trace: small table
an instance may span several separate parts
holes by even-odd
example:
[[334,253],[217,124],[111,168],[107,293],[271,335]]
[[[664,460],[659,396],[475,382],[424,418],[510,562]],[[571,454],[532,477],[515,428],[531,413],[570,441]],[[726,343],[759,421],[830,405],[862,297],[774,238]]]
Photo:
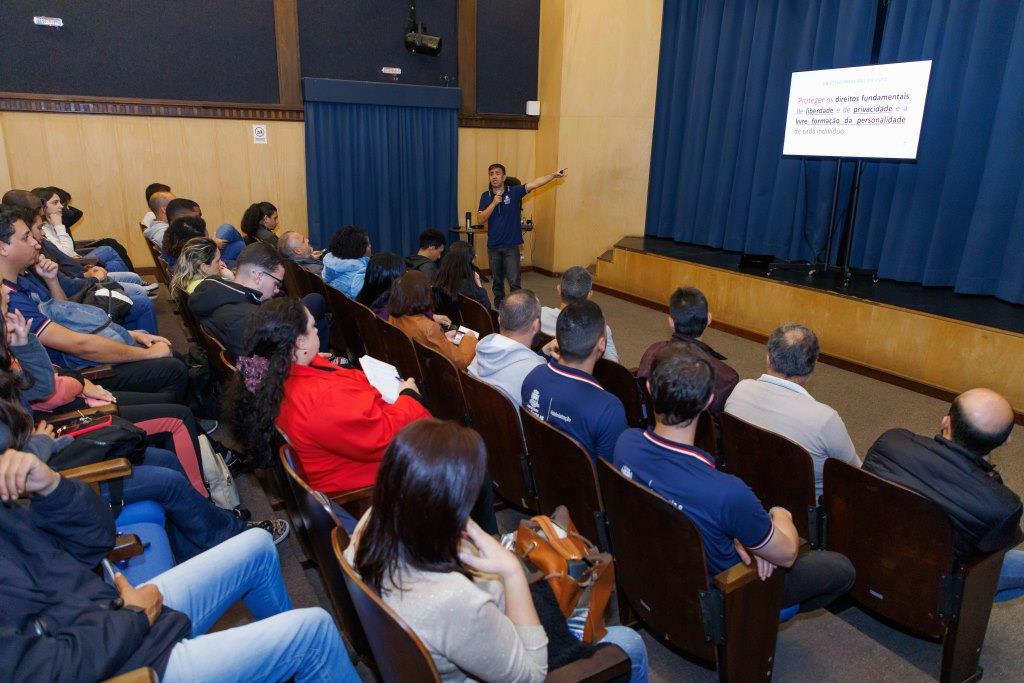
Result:
[[[469,245],[475,247],[475,235],[488,232],[486,225],[472,225],[469,230],[464,226],[449,227],[448,232],[458,235],[457,239],[461,240],[461,236],[465,235]],[[521,226],[521,231],[525,233],[533,230],[535,225],[531,222]]]

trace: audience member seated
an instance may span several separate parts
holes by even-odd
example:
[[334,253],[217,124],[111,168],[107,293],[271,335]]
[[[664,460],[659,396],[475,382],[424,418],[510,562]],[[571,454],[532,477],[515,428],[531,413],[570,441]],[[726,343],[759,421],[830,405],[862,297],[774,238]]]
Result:
[[[955,549],[958,557],[965,558],[974,553],[990,553],[1016,544],[1021,540],[1020,523],[1022,508],[1021,498],[1005,485],[987,456],[1006,442],[1013,428],[1014,414],[1011,406],[1002,396],[988,389],[973,389],[958,396],[940,422],[940,433],[931,439],[900,428],[888,430],[869,449],[863,464],[864,469],[917,492],[933,501],[947,513],[954,528]],[[996,601],[1012,600],[1024,594],[1024,551],[1013,549],[1005,554],[997,588]]]
[[637,378],[648,379],[653,360],[657,353],[670,344],[684,346],[694,355],[705,359],[714,369],[713,400],[708,409],[711,414],[717,417],[723,410],[727,399],[739,380],[737,372],[725,362],[726,358],[708,345],[701,338],[712,319],[707,300],[701,290],[691,287],[677,289],[670,297],[668,323],[671,333],[670,339],[653,343],[643,354],[637,372]]
[[[554,336],[556,332],[556,323],[560,310],[571,303],[591,299],[593,283],[592,276],[583,266],[573,266],[564,272],[556,289],[561,301],[561,308],[542,307],[541,316],[541,333],[550,336]],[[604,333],[606,345],[603,357],[609,360],[618,362],[618,355],[614,344],[611,327],[606,325]]]
[[250,244],[254,241],[261,241],[276,246],[278,245],[278,237],[275,232],[279,222],[278,210],[272,203],[263,201],[252,204],[247,208],[242,217],[240,227],[245,243]]
[[230,281],[234,279],[234,274],[224,263],[220,256],[220,252],[215,242],[207,237],[194,237],[184,244],[176,261],[171,283],[172,288],[179,289],[191,295],[202,280],[208,277],[219,277],[225,280]]
[[[229,224],[223,224],[217,228],[213,238],[221,252],[222,258],[228,266],[233,266],[238,256],[245,244],[242,237],[235,227]],[[202,218],[202,210],[198,203],[190,199],[180,198],[174,198],[167,204],[166,214],[168,223],[172,225],[177,218],[188,217]],[[163,235],[159,241],[155,241],[158,247],[163,247]]]
[[556,327],[557,359],[535,368],[522,381],[521,402],[536,416],[578,440],[593,458],[602,457],[611,458],[617,440],[627,426],[624,406],[618,397],[604,390],[593,376],[594,365],[606,350],[606,324],[599,306],[585,298],[566,305],[558,315]]
[[[374,491],[373,505],[360,522],[344,555],[362,578],[409,626],[425,644],[443,681],[544,681],[548,667],[548,639],[533,602],[521,561],[469,518],[486,471],[486,451],[478,433],[449,421],[423,420],[403,429],[388,447]],[[618,644],[631,658],[634,682],[647,680],[647,655],[642,636],[625,626],[610,626],[601,642]]]
[[[150,202],[153,196],[158,193],[171,193],[171,189],[168,185],[159,182],[148,185],[145,191],[146,202],[149,209],[140,220],[140,224],[147,230],[159,218],[160,214],[156,213]],[[160,219],[166,224],[166,217],[164,213],[164,218]],[[166,210],[166,203],[162,209]],[[174,198],[172,193],[170,198]],[[159,240],[150,240],[155,242]]]
[[167,213],[168,206],[175,198],[173,194],[169,191],[158,191],[151,196],[148,202],[151,212],[154,218],[147,226],[144,231],[145,237],[158,246],[163,244],[163,237],[166,231],[169,227],[169,221]]
[[844,555],[827,551],[810,551],[798,557],[799,537],[790,512],[777,506],[766,512],[755,494],[739,478],[717,471],[715,457],[694,446],[698,415],[713,401],[714,371],[709,362],[684,347],[672,345],[657,354],[648,383],[655,405],[655,426],[653,431],[630,429],[623,433],[616,444],[613,463],[624,475],[646,485],[688,516],[701,533],[710,578],[741,561],[748,566],[754,560],[763,581],[779,566],[787,568],[783,593],[783,607],[799,604],[802,613],[824,607],[849,590],[855,579],[855,569]]
[[398,430],[412,421],[429,417],[412,378],[402,382],[400,395],[392,405],[386,402],[361,371],[337,367],[317,354],[318,344],[312,316],[297,299],[277,298],[261,306],[251,318],[245,332],[246,348],[238,360],[239,371],[228,392],[233,429],[250,459],[256,463],[269,461],[275,425],[287,435],[309,485],[317,490],[334,493],[373,485],[385,448]]
[[[283,283],[284,269],[282,257],[277,249],[267,244],[255,243],[245,247],[239,255],[233,281],[229,281],[220,276],[206,277],[194,290],[189,299],[189,306],[205,327],[236,357],[244,353],[247,347],[245,335],[246,325],[262,301],[266,301],[279,294]],[[326,304],[322,295],[314,293],[304,296],[302,301],[312,312],[316,318],[321,341],[320,348],[326,350],[329,337],[328,320],[325,314]]]
[[726,412],[766,430],[787,438],[803,447],[812,457],[817,497],[822,494],[822,472],[826,458],[836,458],[857,467],[862,466],[842,419],[834,409],[815,400],[804,387],[813,372],[819,353],[819,343],[813,331],[797,323],[787,323],[773,330],[767,344],[767,371],[756,380],[747,379],[738,383],[725,404]]
[[371,309],[382,319],[387,319],[387,307],[390,297],[393,283],[405,273],[407,268],[406,261],[393,252],[380,252],[370,257],[366,271],[363,286],[355,300]]
[[539,333],[541,302],[531,290],[521,289],[508,294],[502,302],[499,312],[499,332],[485,337],[477,344],[475,357],[468,367],[468,373],[499,389],[517,405],[521,405],[522,385],[525,378],[535,368],[545,364],[545,358],[532,350]]
[[181,216],[173,220],[169,228],[165,231],[161,248],[161,257],[167,264],[169,268],[174,268],[181,251],[188,241],[195,238],[208,236],[206,222],[201,216]]
[[[119,572],[110,586],[94,569],[114,547],[115,520],[106,504],[84,483],[63,478],[32,454],[9,450],[0,457],[0,499],[7,503],[27,497],[23,505],[0,505],[0,553],[6,559],[0,566],[0,631],[0,679],[11,681],[73,679],[94,682],[141,667],[151,667],[163,682],[234,680],[359,681],[330,615],[319,608],[292,610],[271,536],[257,529],[244,532],[134,588]],[[255,622],[208,635],[208,629],[241,597]]]
[[368,235],[364,229],[354,226],[345,226],[334,233],[330,242],[329,252],[324,257],[324,279],[328,284],[354,299],[362,289],[371,251],[371,244]]
[[[108,272],[106,268],[99,265],[84,266],[78,258],[67,255],[45,237],[43,227],[45,220],[42,200],[33,193],[23,190],[11,190],[3,195],[2,204],[24,209],[22,217],[29,226],[33,236],[41,246],[42,254],[57,264],[61,275],[72,280],[81,280],[76,284],[62,282],[62,288],[72,293],[95,282],[115,280],[127,294],[135,299],[148,296],[159,284],[145,284],[140,276],[132,272]],[[141,308],[149,308],[149,303],[141,304]]]
[[444,234],[437,229],[429,228],[421,232],[419,238],[419,245],[417,253],[409,256],[405,260],[407,267],[411,270],[418,270],[423,272],[432,282],[437,271],[437,264],[444,252],[446,242]]
[[[477,340],[473,334],[462,334],[447,316],[433,313],[434,301],[430,285],[425,275],[418,271],[408,271],[394,283],[387,306],[388,320],[415,341],[444,355],[460,369],[465,370],[475,355]],[[442,324],[448,329],[444,332]]]
[[[70,206],[71,196],[66,191],[56,187],[35,188],[32,193],[44,203],[44,220],[43,231],[48,240],[69,257],[74,258],[80,257],[75,248],[74,241],[68,229],[83,216],[82,212]],[[91,246],[86,250],[89,255],[99,259],[108,271],[127,273],[133,272],[133,265],[123,245],[111,238],[92,240]],[[65,227],[65,212],[69,212],[67,216],[68,223]]]
[[124,343],[98,334],[79,333],[52,321],[40,311],[39,305],[51,298],[57,289],[55,265],[44,258],[36,268],[46,274],[45,285],[36,278],[25,273],[38,259],[39,246],[26,224],[14,210],[3,207],[0,211],[0,274],[8,293],[10,307],[20,311],[31,324],[31,332],[36,335],[58,365],[75,368],[91,365],[109,363],[113,365],[114,376],[104,380],[108,389],[160,394],[161,402],[177,403],[183,399],[188,377],[184,363],[171,357],[172,351],[167,339],[136,330],[127,333],[135,344]]
[[446,316],[459,318],[459,294],[464,295],[480,303],[485,309],[490,310],[491,304],[486,292],[481,285],[479,274],[473,269],[474,248],[466,242],[459,241],[452,245],[447,255],[443,258],[432,281],[435,300],[435,309]]
[[291,260],[309,272],[322,278],[324,266],[322,260],[317,258],[307,236],[295,231],[285,231],[280,237],[278,245],[283,256]]

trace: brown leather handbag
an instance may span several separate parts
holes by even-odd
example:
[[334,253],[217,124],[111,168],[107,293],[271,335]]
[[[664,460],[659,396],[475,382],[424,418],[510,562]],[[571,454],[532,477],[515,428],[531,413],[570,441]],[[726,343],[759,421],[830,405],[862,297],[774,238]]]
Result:
[[521,521],[516,536],[516,553],[535,568],[550,585],[564,617],[569,618],[577,608],[588,608],[588,613],[584,629],[583,642],[594,643],[605,635],[604,615],[614,586],[614,569],[611,554],[601,552],[588,540],[579,534],[564,506],[559,506],[550,517],[542,515]]

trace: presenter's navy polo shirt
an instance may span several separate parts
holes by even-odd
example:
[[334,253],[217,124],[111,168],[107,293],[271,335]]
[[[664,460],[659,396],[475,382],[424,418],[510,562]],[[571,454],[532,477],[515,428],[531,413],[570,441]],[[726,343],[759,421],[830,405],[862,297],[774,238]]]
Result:
[[[516,185],[507,188],[502,200],[494,209],[487,222],[488,228],[488,249],[492,250],[500,248],[516,246],[523,243],[521,224],[521,206],[523,197],[527,194],[526,185]],[[491,204],[493,196],[489,189],[481,195],[478,211],[483,211]]]
[[774,527],[770,517],[753,491],[739,478],[716,470],[714,457],[694,446],[670,441],[652,432],[639,429],[628,429],[618,438],[612,463],[626,476],[648,487],[684,513],[697,526],[702,538],[708,571],[711,577],[739,562],[740,558],[733,545],[733,539],[737,539],[748,549],[755,550],[768,544],[774,534]]
[[623,404],[616,396],[604,390],[592,375],[560,364],[552,360],[546,365],[537,366],[523,380],[521,397],[522,403],[535,415],[578,440],[595,460],[599,455],[609,459],[614,451],[616,442],[627,426]]

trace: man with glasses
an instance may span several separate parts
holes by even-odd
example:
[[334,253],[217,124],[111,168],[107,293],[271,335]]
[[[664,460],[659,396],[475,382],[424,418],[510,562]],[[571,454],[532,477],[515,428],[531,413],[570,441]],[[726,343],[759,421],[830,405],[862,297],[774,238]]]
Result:
[[[237,357],[244,352],[245,329],[249,319],[260,303],[276,296],[282,292],[285,269],[281,254],[278,250],[266,244],[257,242],[245,247],[237,259],[234,281],[228,281],[218,277],[208,277],[199,284],[189,298],[189,306],[206,329],[223,344],[228,351]],[[325,315],[326,305],[323,297],[319,294],[310,294],[302,298],[303,302],[317,321],[317,327],[321,342],[321,350],[326,350],[329,337],[329,321]]]

